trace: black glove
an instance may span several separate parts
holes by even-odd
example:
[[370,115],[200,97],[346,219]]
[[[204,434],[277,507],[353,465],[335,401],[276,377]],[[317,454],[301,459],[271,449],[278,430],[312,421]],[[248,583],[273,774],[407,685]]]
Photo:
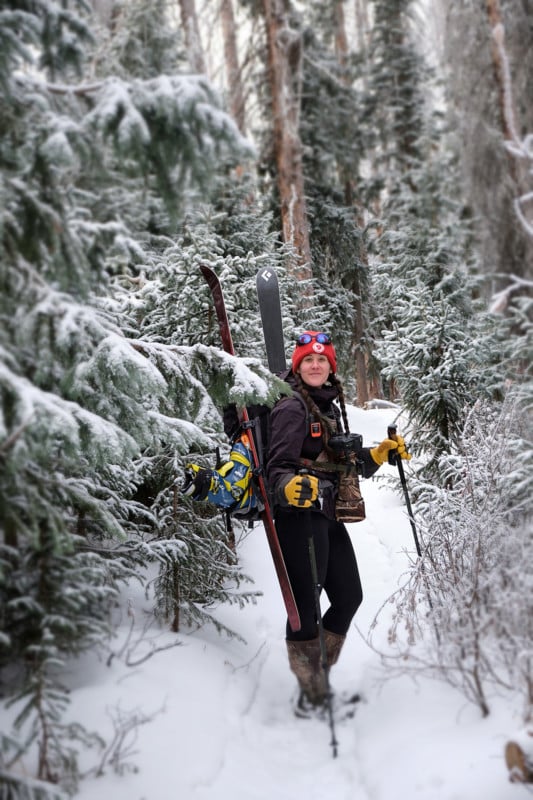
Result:
[[187,470],[185,474],[185,482],[180,490],[184,495],[192,497],[193,500],[198,501],[205,500],[211,487],[212,483],[213,471],[209,469],[204,469],[194,464],[187,464]]

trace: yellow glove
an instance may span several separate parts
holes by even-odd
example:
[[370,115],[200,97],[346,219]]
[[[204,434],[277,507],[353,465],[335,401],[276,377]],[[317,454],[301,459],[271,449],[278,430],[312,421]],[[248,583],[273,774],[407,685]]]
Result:
[[280,487],[280,494],[284,503],[299,508],[310,508],[313,503],[318,497],[319,482],[317,476],[306,475],[296,475],[286,480]]
[[397,449],[397,453],[401,458],[405,460],[409,460],[412,458],[412,454],[408,452],[405,442],[404,438],[399,435],[396,435],[396,441],[398,446]]
[[389,454],[394,450],[394,455],[398,455],[403,459],[410,460],[412,455],[407,451],[403,437],[396,435],[395,440],[388,438],[382,441],[377,447],[370,449],[370,455],[376,464],[381,465],[389,461]]

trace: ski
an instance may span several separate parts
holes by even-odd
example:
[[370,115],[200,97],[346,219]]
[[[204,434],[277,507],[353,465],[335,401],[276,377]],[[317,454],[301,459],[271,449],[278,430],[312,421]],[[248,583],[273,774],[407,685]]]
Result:
[[[260,515],[263,523],[291,628],[295,632],[301,629],[299,614],[279,542],[271,510],[267,491],[253,434],[250,438],[250,447],[255,468],[257,481],[262,503],[264,507]],[[235,356],[235,352],[226,310],[222,288],[218,277],[208,265],[200,265],[200,269],[204,278],[208,285],[212,295],[224,351]],[[247,409],[243,408],[241,412],[243,422],[247,425],[250,421]]]
[[268,268],[261,268],[256,275],[256,287],[263,330],[269,370],[275,374],[279,374],[286,369],[286,360],[278,279],[275,270]]

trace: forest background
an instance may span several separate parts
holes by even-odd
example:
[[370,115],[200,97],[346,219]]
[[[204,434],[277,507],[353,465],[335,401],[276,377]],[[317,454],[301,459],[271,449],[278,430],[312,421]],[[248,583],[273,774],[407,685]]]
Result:
[[[425,666],[455,686],[485,714],[490,713],[488,685],[521,695],[526,726],[533,710],[533,581],[531,401],[531,298],[533,251],[533,11],[529,0],[488,0],[484,3],[398,0],[260,0],[19,1],[0,5],[0,392],[0,665],[4,703],[18,710],[12,730],[0,732],[0,774],[8,798],[24,797],[26,782],[18,767],[28,749],[36,752],[33,789],[42,798],[54,795],[54,785],[74,795],[79,781],[77,754],[89,735],[82,724],[64,723],[70,697],[60,678],[66,660],[110,640],[119,588],[132,579],[150,581],[155,616],[174,631],[210,624],[232,637],[208,610],[214,602],[245,603],[253,600],[220,516],[179,496],[184,466],[190,459],[211,465],[216,447],[227,448],[219,412],[226,403],[274,402],[283,385],[266,370],[254,288],[257,269],[273,266],[280,276],[286,341],[308,326],[333,332],[348,397],[357,406],[391,399],[402,405],[417,466],[408,475],[424,547],[403,590],[396,595],[399,648],[422,636],[428,653]],[[197,267],[208,263],[223,280],[238,358],[222,353],[210,300]]]

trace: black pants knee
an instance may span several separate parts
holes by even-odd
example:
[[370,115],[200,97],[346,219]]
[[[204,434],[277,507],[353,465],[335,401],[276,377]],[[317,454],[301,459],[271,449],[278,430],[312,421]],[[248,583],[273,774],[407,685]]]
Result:
[[276,526],[281,547],[301,620],[301,630],[293,633],[287,621],[287,639],[303,641],[317,637],[317,621],[314,583],[311,569],[309,547],[309,530],[311,527],[317,565],[318,580],[328,598],[330,605],[323,617],[324,628],[340,635],[345,635],[362,600],[362,588],[356,559],[346,526],[328,518],[318,511],[278,510],[276,514]]

